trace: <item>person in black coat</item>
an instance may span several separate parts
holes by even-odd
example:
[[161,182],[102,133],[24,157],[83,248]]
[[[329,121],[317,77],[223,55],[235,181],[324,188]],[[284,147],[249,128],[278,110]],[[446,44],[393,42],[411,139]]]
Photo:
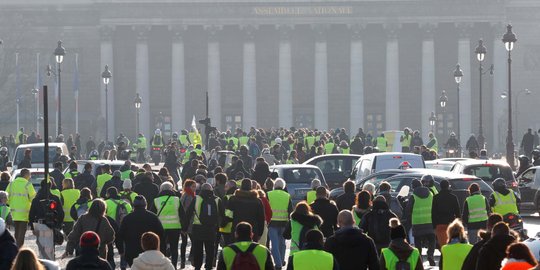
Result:
[[64,218],[64,213],[61,202],[60,198],[50,193],[51,183],[43,180],[41,182],[41,187],[32,201],[29,213],[29,224],[32,229],[33,227],[33,223],[43,219],[45,219],[46,212],[46,206],[40,201],[48,198],[56,203],[56,210],[55,227],[60,229]]
[[134,186],[133,191],[140,195],[141,195],[145,198],[148,203],[148,209],[153,209],[154,199],[158,196],[159,192],[159,188],[153,181],[153,174],[150,172],[146,172],[139,182]]
[[446,230],[449,224],[457,218],[461,218],[460,208],[459,203],[457,197],[452,193],[450,189],[450,185],[448,180],[442,180],[440,183],[441,191],[433,197],[432,208],[432,223],[436,230],[436,234],[439,246],[441,247],[446,244],[447,244],[448,240]]
[[[338,215],[338,224],[340,229],[337,230],[334,235],[330,236],[325,243],[324,249],[328,252],[332,253],[339,264],[341,270],[348,270],[367,269],[374,270],[379,269],[379,264],[377,252],[374,241],[360,229],[356,227],[352,212],[349,210],[342,210]],[[385,225],[380,225],[387,227],[386,223]]]
[[4,220],[0,217],[0,269],[10,269],[13,262],[18,252],[18,248],[15,242],[14,238],[6,228],[6,224]]
[[123,180],[121,180],[121,172],[118,170],[117,170],[113,172],[113,175],[111,179],[105,183],[101,190],[101,193],[98,195],[102,198],[106,198],[106,196],[108,188],[113,187],[117,187],[115,188],[119,191],[122,191],[123,189]]
[[90,163],[86,163],[84,167],[84,171],[73,179],[75,183],[75,187],[80,190],[81,190],[86,187],[92,190],[92,188],[96,183],[96,178],[91,174],[92,170],[92,164]]
[[249,222],[252,226],[254,235],[253,239],[256,243],[262,235],[264,230],[265,218],[264,206],[258,195],[257,191],[253,190],[251,180],[246,178],[242,181],[240,189],[235,191],[234,195],[230,197],[227,203],[227,209],[233,212],[233,218],[230,220],[224,220],[228,222],[232,220],[232,226],[234,229],[239,222]]
[[377,252],[381,252],[382,248],[386,248],[390,243],[390,228],[386,225],[388,225],[391,218],[397,218],[397,215],[390,210],[386,202],[385,197],[380,195],[375,198],[373,202],[373,206],[368,213],[363,216],[360,223],[360,227],[368,236],[372,238],[377,248]]
[[63,167],[63,163],[61,162],[55,162],[54,165],[54,170],[50,172],[50,175],[54,180],[56,186],[59,187],[59,190],[62,190],[62,182],[65,177],[63,173],[62,174]]
[[100,238],[95,232],[91,231],[87,231],[81,235],[80,242],[80,251],[78,256],[70,260],[66,266],[66,270],[90,269],[113,270],[107,261],[99,257],[98,247],[100,243]]
[[334,234],[334,231],[337,230],[337,216],[339,212],[336,204],[328,199],[328,192],[326,188],[321,186],[316,189],[316,198],[314,202],[310,206],[314,214],[318,215],[322,218],[323,222],[320,229],[323,234],[325,238],[329,237]]
[[32,168],[31,161],[32,150],[30,149],[26,149],[24,153],[24,157],[23,158],[19,163],[17,168],[20,169],[28,168]]
[[[133,204],[134,211],[124,217],[120,226],[120,229],[117,235],[118,240],[124,243],[125,249],[125,258],[128,264],[132,265],[134,260],[139,254],[143,252],[140,242],[142,234],[150,231],[155,233],[162,239],[164,239],[164,229],[159,219],[153,212],[146,210],[147,204],[145,197],[139,195],[135,197]],[[164,250],[162,250],[163,254]]]
[[515,237],[510,234],[510,230],[507,224],[503,222],[498,222],[500,223],[495,224],[492,230],[492,235],[491,239],[487,241],[481,249],[479,254],[478,259],[476,266],[476,270],[485,270],[500,269],[502,260],[506,257],[506,251],[508,246],[513,243],[518,241]]
[[479,237],[482,239],[476,243],[474,243],[472,248],[465,259],[461,270],[476,269],[476,267],[480,251],[487,241],[491,240],[491,231],[494,225],[499,222],[503,221],[503,217],[498,214],[491,214],[488,219],[487,226],[487,231],[483,231],[479,232]]
[[355,183],[352,181],[346,181],[343,185],[343,187],[344,193],[336,198],[336,203],[339,210],[351,210],[352,208],[355,204],[356,195],[355,194]]
[[257,181],[262,187],[270,174],[269,165],[261,156],[256,159],[256,163],[254,171],[252,175],[253,180]]

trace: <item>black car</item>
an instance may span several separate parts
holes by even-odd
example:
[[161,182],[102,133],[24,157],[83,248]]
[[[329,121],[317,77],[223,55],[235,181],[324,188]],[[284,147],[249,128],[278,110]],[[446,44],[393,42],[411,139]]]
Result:
[[323,174],[330,189],[341,187],[344,182],[348,179],[352,171],[354,165],[361,155],[351,154],[328,154],[314,157],[302,163],[312,165],[319,167]]

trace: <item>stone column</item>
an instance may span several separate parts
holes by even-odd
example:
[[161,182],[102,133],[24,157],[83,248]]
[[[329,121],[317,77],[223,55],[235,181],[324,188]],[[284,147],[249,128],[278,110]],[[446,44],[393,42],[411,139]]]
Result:
[[316,34],[315,51],[315,60],[314,93],[314,127],[320,130],[328,130],[328,112],[329,114],[328,105],[328,81],[327,58],[327,50],[326,33],[328,26],[326,25],[313,25],[312,27]]
[[137,40],[136,45],[136,90],[140,95],[142,102],[140,110],[140,132],[149,137],[152,133],[150,121],[150,102],[149,79],[149,66],[148,43],[148,34],[151,29],[150,26],[137,26],[132,28],[136,33]]
[[[113,56],[113,46],[112,39],[114,32],[114,28],[110,26],[102,26],[100,29],[101,38],[100,51],[100,69],[98,74],[102,74],[100,73],[103,72],[105,65],[108,65],[110,70],[114,73]],[[114,140],[115,127],[115,113],[114,98],[115,94],[114,89],[114,78],[107,87],[108,91],[108,108],[109,120],[104,122],[108,124],[108,136],[109,140]],[[105,85],[100,81],[100,106],[101,118],[105,120],[106,110],[106,98]],[[103,137],[107,129],[103,125]]]
[[171,100],[172,132],[178,132],[186,128],[186,116],[185,85],[184,47],[183,36],[188,27],[184,26],[171,26],[169,29],[173,35],[172,46],[172,53]]
[[222,26],[204,26],[208,33],[208,64],[207,83],[208,81],[209,116],[212,122],[212,126],[222,129],[221,121],[222,117],[221,102],[221,82],[220,59],[220,45],[218,39],[218,33],[222,28]]
[[281,36],[279,47],[279,88],[278,92],[279,98],[279,104],[278,108],[279,116],[279,127],[289,128],[293,126],[292,91],[292,80],[291,47],[289,33],[293,30],[292,26],[286,25],[277,26]]
[[472,130],[472,125],[471,118],[472,114],[471,101],[471,69],[470,58],[471,60],[470,31],[473,24],[458,24],[459,35],[458,46],[458,63],[460,64],[463,71],[463,75],[460,87],[460,111],[458,116],[460,120],[460,129],[461,134],[460,143],[464,146],[470,135]]
[[499,95],[503,92],[507,92],[508,85],[507,68],[507,53],[501,40],[501,37],[505,29],[504,23],[493,24],[492,28],[494,35],[493,45],[494,59],[493,63],[494,67],[492,96],[493,108],[493,128],[492,132],[493,136],[493,145],[489,147],[492,148],[492,152],[505,152],[506,137],[507,131],[507,126],[503,123],[507,123],[507,118],[506,118],[508,110],[507,105],[507,101],[502,99]]
[[399,29],[399,25],[385,25],[386,31],[387,29],[388,38],[386,46],[386,113],[385,118],[386,126],[386,130],[400,130],[400,109],[399,76],[399,49],[398,45],[397,32]]
[[243,129],[247,130],[251,127],[257,127],[257,99],[256,76],[256,53],[253,32],[257,28],[253,26],[243,26],[242,28],[245,34],[245,40],[243,46],[243,118],[242,116],[243,124]]
[[436,112],[436,104],[435,99],[436,95],[435,82],[435,61],[434,46],[433,33],[436,25],[428,24],[426,25],[420,25],[424,35],[422,43],[422,66],[421,111],[421,128],[422,126],[421,134],[426,141],[428,139],[428,135],[431,130],[431,126],[429,124],[429,119],[431,115],[431,112]]
[[364,106],[365,108],[364,99],[363,62],[363,44],[361,38],[362,30],[366,27],[359,25],[350,25],[349,28],[351,30],[350,59],[350,134],[356,134],[358,128],[364,128],[364,123],[365,119],[364,114]]

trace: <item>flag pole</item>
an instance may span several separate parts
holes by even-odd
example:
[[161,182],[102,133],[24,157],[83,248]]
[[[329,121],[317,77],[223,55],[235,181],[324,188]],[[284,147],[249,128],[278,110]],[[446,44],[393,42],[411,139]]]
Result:
[[16,119],[17,133],[20,129],[20,98],[19,79],[19,54],[18,52],[15,53],[16,75]]
[[78,54],[79,53],[75,54],[75,80],[74,84],[75,96],[75,132],[78,133],[79,133],[79,91],[78,86],[79,88],[78,81]]

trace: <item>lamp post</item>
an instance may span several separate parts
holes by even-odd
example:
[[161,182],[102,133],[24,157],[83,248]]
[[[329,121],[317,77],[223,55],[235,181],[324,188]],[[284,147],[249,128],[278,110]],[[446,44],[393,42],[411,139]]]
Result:
[[[518,120],[519,110],[517,109],[519,105],[519,97],[523,94],[528,95],[532,94],[532,91],[528,89],[523,89],[515,95],[514,108],[516,108],[516,111],[514,115],[514,120],[516,128],[517,129],[519,130]],[[508,93],[506,92],[502,92],[500,96],[503,100],[504,99],[508,97]]]
[[102,73],[101,75],[103,82],[105,86],[105,93],[106,109],[105,107],[106,114],[105,118],[106,126],[106,131],[105,138],[106,146],[110,145],[108,144],[108,138],[109,133],[108,126],[109,119],[108,114],[108,85],[112,76],[112,74],[109,69],[108,65],[105,65],[105,69]]
[[35,88],[31,89],[31,91],[32,95],[33,94],[35,102],[35,108],[36,108],[35,112],[36,130],[36,134],[39,134],[39,99],[38,101],[39,95],[39,89]]
[[507,26],[507,32],[503,36],[502,40],[508,53],[508,127],[506,143],[506,158],[509,165],[513,168],[515,168],[514,151],[514,145],[512,133],[512,100],[511,77],[511,65],[512,61],[511,57],[511,53],[517,40],[515,35],[512,30],[512,27],[509,23]]
[[439,99],[440,107],[442,108],[443,116],[443,135],[446,139],[447,133],[447,122],[446,107],[448,100],[448,98],[445,90],[443,90]]
[[136,123],[137,137],[140,132],[139,129],[139,118],[140,110],[142,102],[142,98],[140,96],[138,92],[134,101],[134,104],[137,111]]
[[453,74],[454,74],[454,78],[457,85],[457,136],[459,145],[461,145],[460,142],[461,137],[460,128],[460,84],[462,80],[463,75],[463,71],[461,69],[459,64],[457,64]]
[[480,39],[478,42],[478,46],[476,47],[475,51],[479,65],[479,132],[478,141],[481,148],[483,149],[485,148],[484,143],[485,143],[485,139],[483,133],[483,115],[482,117],[483,110],[482,87],[482,76],[484,71],[483,70],[483,61],[484,61],[487,50],[485,46],[483,44],[483,40]]
[[57,65],[58,95],[58,107],[57,116],[58,120],[57,135],[63,134],[62,133],[61,111],[61,64],[63,60],[65,53],[65,49],[62,45],[62,41],[58,41],[58,45],[54,52],[55,58]]
[[435,116],[435,111],[434,113],[432,110],[431,115],[429,118],[429,123],[431,127],[431,131],[433,134],[434,130],[434,127],[436,123],[437,119],[436,114]]

